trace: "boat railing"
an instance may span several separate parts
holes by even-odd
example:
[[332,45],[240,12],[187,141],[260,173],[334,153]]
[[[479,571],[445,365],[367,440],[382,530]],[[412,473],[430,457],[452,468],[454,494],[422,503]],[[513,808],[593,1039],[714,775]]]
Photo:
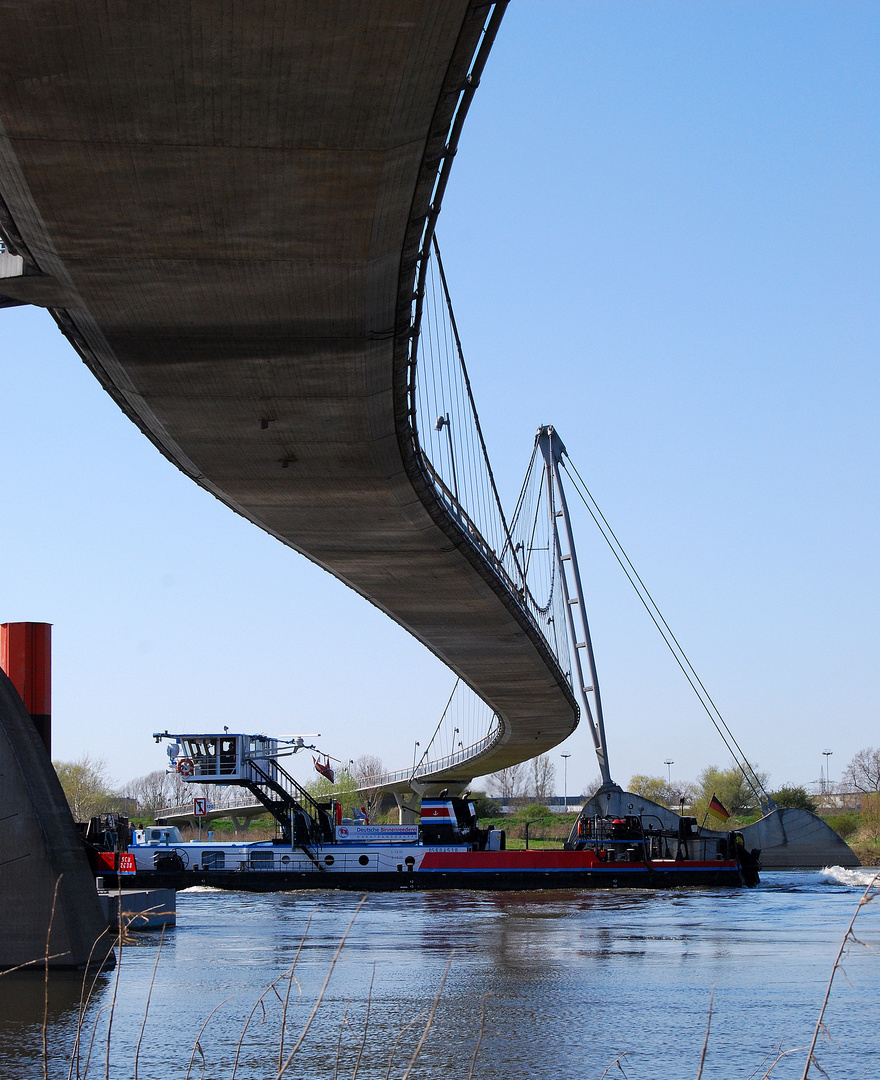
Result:
[[603,860],[624,862],[689,861],[712,862],[721,859],[734,857],[729,850],[727,838],[716,835],[705,836],[696,831],[684,833],[680,830],[646,828],[643,822],[636,818],[617,819],[594,816],[579,819],[566,846],[595,851]]

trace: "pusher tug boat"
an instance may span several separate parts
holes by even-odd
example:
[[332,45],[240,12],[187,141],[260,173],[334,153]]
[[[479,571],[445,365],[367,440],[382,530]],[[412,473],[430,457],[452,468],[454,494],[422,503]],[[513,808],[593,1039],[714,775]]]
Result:
[[338,800],[317,801],[280,765],[279,756],[295,752],[296,742],[243,734],[161,734],[153,738],[170,740],[171,766],[189,783],[245,786],[278,822],[279,836],[275,841],[184,842],[177,827],[160,824],[131,832],[125,819],[93,819],[87,837],[96,873],[104,878],[105,886],[186,888],[196,885],[238,890],[271,891],[325,888],[376,891],[442,889],[525,890],[556,888],[663,888],[687,886],[752,886],[758,883],[758,851],[746,852],[741,833],[703,833],[695,818],[681,817],[673,830],[654,815],[580,816],[562,849],[506,850],[504,830],[480,828],[472,803],[465,797],[422,797],[419,824],[375,825],[344,819]]

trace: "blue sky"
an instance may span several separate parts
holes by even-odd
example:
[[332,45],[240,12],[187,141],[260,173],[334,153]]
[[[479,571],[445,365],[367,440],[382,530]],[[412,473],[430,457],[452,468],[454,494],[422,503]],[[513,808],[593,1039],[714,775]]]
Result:
[[[468,119],[440,220],[439,236],[484,432],[508,505],[512,507],[538,425],[552,422],[746,753],[776,784],[817,781],[825,748],[834,778],[859,748],[879,744],[876,676],[878,644],[878,152],[880,8],[868,3],[519,3],[509,8]],[[122,416],[42,311],[0,311],[3,550],[0,620],[46,620],[54,623],[54,756],[101,756],[120,782],[164,764],[148,735],[158,727],[321,732],[328,751],[342,758],[377,752],[391,768],[411,762],[413,740],[431,732],[453,684],[449,673],[401,630],[331,578],[240,519],[185,479]],[[645,772],[689,779],[727,754],[607,552],[582,520],[578,533],[615,779]],[[568,742],[570,793],[597,775],[586,730]]]

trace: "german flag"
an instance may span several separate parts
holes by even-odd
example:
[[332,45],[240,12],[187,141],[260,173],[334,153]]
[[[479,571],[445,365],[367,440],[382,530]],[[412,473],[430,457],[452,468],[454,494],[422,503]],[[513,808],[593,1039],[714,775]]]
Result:
[[729,813],[713,793],[711,800],[708,807],[708,812],[726,821],[730,817]]

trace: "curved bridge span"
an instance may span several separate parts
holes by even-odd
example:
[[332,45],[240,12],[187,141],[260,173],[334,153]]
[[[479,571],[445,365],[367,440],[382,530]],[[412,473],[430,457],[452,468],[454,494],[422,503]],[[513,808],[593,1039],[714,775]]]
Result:
[[411,400],[414,297],[460,129],[504,6],[461,0],[349,0],[125,6],[87,0],[37,0],[6,11],[0,45],[0,227],[10,247],[0,301],[42,303],[119,406],[178,468],[245,517],[338,577],[410,631],[476,691],[498,716],[497,733],[464,761],[446,762],[429,777],[450,784],[544,753],[572,732],[579,714],[569,679],[515,587],[439,494],[420,450]]

